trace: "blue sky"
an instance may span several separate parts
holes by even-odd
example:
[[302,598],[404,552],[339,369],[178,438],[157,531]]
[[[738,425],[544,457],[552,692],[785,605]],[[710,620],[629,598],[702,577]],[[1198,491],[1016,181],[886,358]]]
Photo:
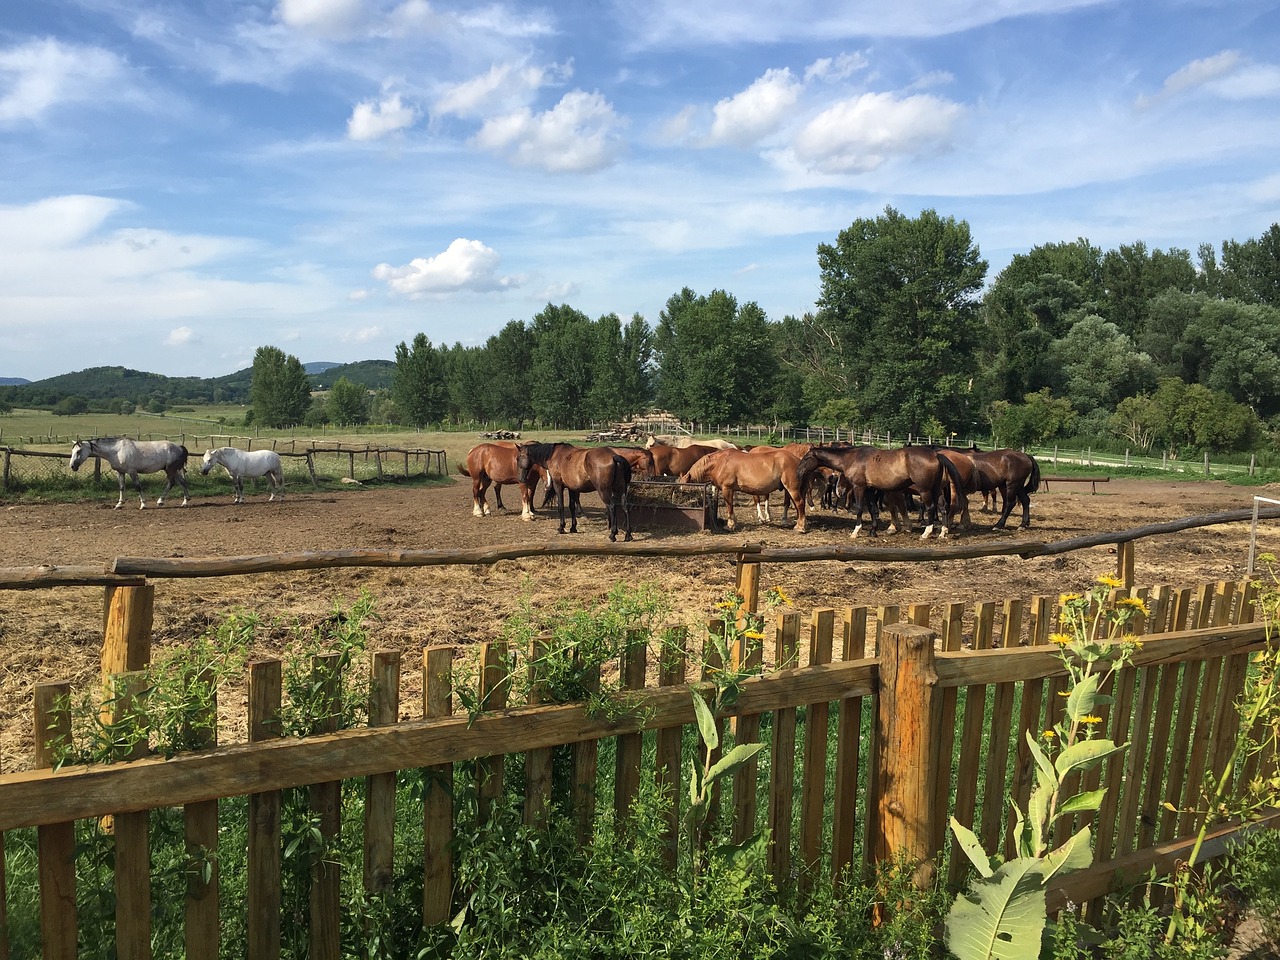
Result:
[[811,309],[820,290],[815,248],[860,217],[876,217],[888,204],[912,217],[927,207],[968,222],[993,276],[1016,254],[1042,243],[1086,238],[1105,249],[1137,240],[1162,249],[1257,237],[1280,218],[1280,5],[1243,0],[1092,2],[1088,0],[900,0],[896,4],[673,0],[518,3],[421,0],[4,0],[0,23],[0,376],[39,378],[107,363],[172,375],[218,376],[250,365],[255,348],[272,343],[304,361],[385,358],[421,330],[436,343],[481,344],[511,319],[527,321],[549,302],[656,322],[664,302],[685,285],[704,295],[719,287],[777,319]]

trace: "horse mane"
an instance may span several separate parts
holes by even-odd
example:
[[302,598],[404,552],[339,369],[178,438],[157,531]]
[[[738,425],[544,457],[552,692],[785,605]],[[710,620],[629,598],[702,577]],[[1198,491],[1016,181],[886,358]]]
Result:
[[562,444],[558,442],[531,442],[523,445],[527,453],[530,460],[539,463],[543,463],[554,451],[554,449]]

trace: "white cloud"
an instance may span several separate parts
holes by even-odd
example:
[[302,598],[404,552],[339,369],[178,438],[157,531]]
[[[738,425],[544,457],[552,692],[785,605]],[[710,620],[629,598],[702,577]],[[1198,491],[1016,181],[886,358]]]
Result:
[[916,95],[900,98],[888,93],[869,93],[834,105],[813,118],[794,139],[791,149],[797,161],[806,168],[823,173],[859,173],[875,169],[892,156],[945,145],[951,140],[953,128],[963,109],[958,104],[929,95]]
[[345,35],[360,22],[364,13],[364,0],[279,0],[278,13],[281,21],[291,28],[331,36]]
[[0,123],[38,119],[50,109],[60,104],[74,102],[97,102],[105,96],[119,96],[126,66],[115,54],[97,47],[69,45],[52,38],[30,42],[0,51]]
[[743,91],[731,97],[720,100],[714,108],[714,118],[710,132],[710,143],[725,144],[748,147],[778,130],[790,114],[799,98],[803,86],[794,79],[788,68],[769,70]]
[[346,297],[349,301],[358,303],[366,301],[370,295],[370,290],[362,288],[350,291]]
[[197,336],[192,328],[188,326],[181,326],[172,330],[166,338],[164,342],[165,346],[176,347],[199,342],[200,338]]
[[1207,84],[1207,88],[1216,94],[1226,99],[1238,100],[1276,97],[1280,92],[1280,67],[1268,64],[1248,64],[1237,71]]
[[619,132],[622,122],[606,99],[599,94],[576,90],[568,93],[550,110],[536,115],[526,108],[486,121],[474,141],[481,148],[503,155],[517,166],[537,167],[553,172],[589,172],[601,169],[613,163],[619,149]]
[[46,198],[24,206],[0,207],[0,250],[18,253],[34,250],[55,250],[75,244],[99,229],[110,216],[125,206],[121,201],[96,196],[78,195],[68,195]]
[[454,240],[444,252],[430,258],[416,258],[406,265],[397,268],[385,263],[377,265],[372,272],[374,278],[385,282],[392,291],[411,297],[467,291],[488,292],[520,285],[522,278],[498,275],[499,253],[479,241],[460,238]]
[[354,343],[365,343],[373,341],[379,338],[382,334],[382,327],[375,325],[356,330],[343,332],[341,338],[343,342]]
[[573,75],[572,61],[547,67],[528,64],[495,64],[487,72],[447,88],[436,101],[434,111],[437,115],[481,116],[495,109],[512,109],[527,104],[534,93],[547,83],[563,83]]
[[682,143],[689,139],[694,130],[696,119],[699,112],[698,108],[692,105],[683,107],[676,115],[668,118],[660,124],[658,136],[661,142],[669,144],[677,144]]
[[821,58],[815,61],[806,68],[803,80],[808,83],[814,80],[821,80],[831,82],[847,79],[855,73],[866,68],[869,63],[868,58],[861,52],[839,54],[836,58]]
[[414,108],[403,103],[399,93],[384,96],[380,101],[364,101],[356,105],[347,124],[347,135],[351,140],[362,141],[378,139],[411,126],[417,119],[417,112]]

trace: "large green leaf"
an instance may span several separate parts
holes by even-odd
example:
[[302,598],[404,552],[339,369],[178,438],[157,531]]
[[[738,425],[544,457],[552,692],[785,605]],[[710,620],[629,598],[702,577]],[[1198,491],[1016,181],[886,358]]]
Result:
[[763,743],[737,744],[710,768],[707,774],[707,782],[712,783],[732,772],[752,758],[764,747]]
[[698,727],[703,742],[707,748],[713,750],[719,746],[719,733],[712,712],[701,695],[697,690],[692,690],[692,695]]
[[983,878],[991,877],[993,873],[989,857],[985,852],[975,834],[952,816],[950,820],[950,825],[960,847],[978,871]]
[[1051,762],[1040,746],[1032,732],[1028,730],[1025,735],[1031,754],[1035,761],[1041,782],[1056,783],[1057,775]]
[[1099,809],[1102,801],[1106,794],[1106,788],[1080,793],[1064,802],[1058,811],[1058,816],[1088,811],[1095,811]]
[[947,917],[945,931],[946,946],[961,960],[1025,960],[1039,956],[1046,922],[1046,901],[1039,870],[1042,861],[1036,858],[1021,857],[1005,863],[988,878],[975,880],[967,892],[957,897]]
[[1042,884],[1047,885],[1050,879],[1058,873],[1067,873],[1090,866],[1094,862],[1089,828],[1085,827],[1068,839],[1062,846],[1045,856],[1040,862],[1039,871],[1042,878]]
[[1067,698],[1065,713],[1073,721],[1078,721],[1082,717],[1092,714],[1096,701],[1098,686],[1098,679],[1096,675],[1090,675],[1078,682],[1072,689]]
[[1081,740],[1062,751],[1055,759],[1055,766],[1061,779],[1075,769],[1085,770],[1090,769],[1108,756],[1127,749],[1128,743],[1118,746],[1108,739]]

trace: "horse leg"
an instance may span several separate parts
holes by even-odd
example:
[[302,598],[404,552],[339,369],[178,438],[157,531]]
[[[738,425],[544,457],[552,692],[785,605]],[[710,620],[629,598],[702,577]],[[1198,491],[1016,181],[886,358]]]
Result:
[[534,495],[534,488],[527,484],[519,485],[522,503],[521,518],[524,521],[530,521],[534,519],[531,505]]
[[803,534],[807,532],[807,502],[803,493],[798,487],[794,493],[789,492],[784,485],[784,522],[786,517],[786,504],[788,499],[794,502],[797,519],[793,528],[795,532]]
[[284,496],[283,472],[270,471],[267,475],[271,483],[271,494],[268,502],[276,500],[276,492],[278,487],[281,502]]
[[609,541],[616,542],[618,530],[616,498],[612,494],[605,503],[606,517],[606,521],[609,531]]
[[[556,492],[558,516],[559,520],[558,533],[565,534],[565,501],[566,491],[561,485]],[[572,508],[571,502],[569,507]]]
[[243,477],[239,476],[234,476],[234,484],[235,494],[233,502],[237,504],[243,504],[245,501],[243,490]]
[[726,530],[733,531],[736,527],[736,521],[734,515],[734,504],[736,488],[730,487],[722,488],[722,499],[725,501],[727,509]]
[[569,490],[570,533],[576,533],[578,516],[581,511],[580,502],[580,493],[575,490]]
[[1011,483],[1006,483],[1001,490],[1003,505],[1000,518],[993,527],[993,529],[1004,529],[1008,518],[1012,511],[1014,505],[1017,500],[1017,495],[1011,488]]
[[1020,525],[1023,528],[1030,528],[1030,501],[1029,494],[1023,490],[1018,493],[1018,500],[1022,507],[1023,511],[1022,521]]
[[[145,509],[145,501],[138,473],[136,471],[129,473],[129,475],[138,494],[140,502],[139,509]],[[123,489],[124,475],[122,472],[121,477],[121,484]],[[123,490],[121,497],[123,500]]]
[[625,486],[621,495],[621,501],[625,522],[625,530],[624,541],[633,541],[629,502],[629,491]]
[[486,493],[489,482],[488,477],[480,470],[473,479],[473,517],[483,517],[489,512],[486,500]]

